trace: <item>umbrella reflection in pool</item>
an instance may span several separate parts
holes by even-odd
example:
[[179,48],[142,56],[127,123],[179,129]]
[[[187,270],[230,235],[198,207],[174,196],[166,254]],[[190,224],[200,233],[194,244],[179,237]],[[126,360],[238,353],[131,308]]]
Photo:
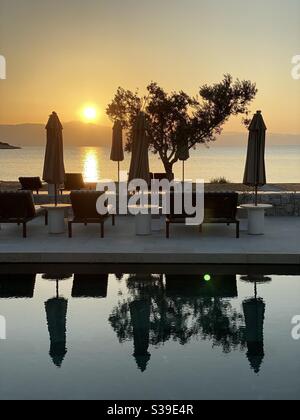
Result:
[[68,301],[64,298],[59,296],[59,280],[65,280],[71,277],[71,275],[46,275],[41,276],[45,279],[52,280],[56,280],[56,297],[50,299],[45,303],[45,307],[47,319],[48,328],[50,339],[50,349],[49,354],[53,361],[56,366],[60,368],[67,353],[66,340],[66,329],[67,313]]
[[149,343],[150,321],[150,307],[151,303],[150,299],[138,300],[133,301],[129,304],[130,308],[130,312],[133,329],[134,353],[133,355],[136,361],[138,367],[143,373],[146,369],[151,356],[148,351]]
[[260,371],[261,367],[265,355],[264,350],[264,331],[265,309],[266,305],[262,298],[257,297],[257,283],[267,283],[271,281],[271,278],[263,276],[242,276],[241,280],[252,283],[254,283],[255,290],[255,294],[254,298],[248,299],[243,302],[243,308],[245,319],[245,337],[248,349],[247,356],[251,367],[257,375]]

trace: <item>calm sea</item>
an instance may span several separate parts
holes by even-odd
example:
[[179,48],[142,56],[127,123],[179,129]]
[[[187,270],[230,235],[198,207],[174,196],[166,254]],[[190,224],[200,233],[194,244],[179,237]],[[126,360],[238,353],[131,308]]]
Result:
[[[241,182],[242,180],[245,162],[246,148],[242,147],[215,147],[208,148],[201,147],[196,151],[192,151],[190,160],[186,164],[186,177],[194,180],[201,179],[208,181],[215,177],[224,176],[232,182]],[[117,179],[117,164],[110,161],[110,149],[103,147],[65,147],[65,164],[67,172],[82,172],[86,181],[94,182],[100,179]],[[17,180],[19,176],[41,176],[43,168],[44,147],[26,147],[20,150],[0,150],[0,180],[9,181]],[[268,146],[266,154],[268,181],[272,183],[293,183],[300,182],[300,145],[298,146]],[[150,164],[152,172],[163,172],[163,165],[156,156],[150,155]],[[127,155],[125,161],[121,163],[121,170],[128,171],[130,162],[130,155]],[[177,163],[174,167],[175,176],[180,178],[182,171],[182,163]]]

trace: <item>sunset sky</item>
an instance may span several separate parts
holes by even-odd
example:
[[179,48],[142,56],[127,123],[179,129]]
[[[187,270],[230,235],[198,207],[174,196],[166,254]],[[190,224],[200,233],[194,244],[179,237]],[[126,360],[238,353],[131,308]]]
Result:
[[[5,56],[7,61],[7,81],[0,80],[0,123],[45,122],[51,110],[56,110],[64,121],[73,121],[81,118],[80,113],[85,105],[97,106],[101,114],[98,123],[108,125],[105,108],[112,98],[118,86],[133,89],[140,88],[141,93],[150,81],[156,81],[168,90],[184,90],[190,94],[197,94],[201,84],[219,82],[225,72],[242,79],[250,79],[258,85],[259,93],[251,110],[262,109],[270,131],[280,133],[300,133],[300,82],[291,79],[292,56],[300,53],[300,0],[254,0],[250,1],[232,0],[17,0],[0,0],[0,54]],[[241,131],[239,119],[230,122],[226,127],[226,131]]]

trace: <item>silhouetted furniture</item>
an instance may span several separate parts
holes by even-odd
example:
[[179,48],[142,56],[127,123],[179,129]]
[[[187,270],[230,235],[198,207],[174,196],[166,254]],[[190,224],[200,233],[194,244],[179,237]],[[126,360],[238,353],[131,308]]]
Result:
[[[73,219],[68,221],[69,236],[71,239],[72,235],[72,225],[75,224],[100,224],[101,228],[101,237],[104,238],[104,224],[110,215],[108,210],[106,215],[100,215],[97,211],[96,207],[98,198],[105,193],[98,191],[72,191],[70,195],[71,202],[73,211]],[[115,224],[115,217],[116,216],[112,215],[112,221],[113,227]]]
[[107,298],[108,278],[108,274],[75,274],[74,277],[72,291],[72,298]]
[[[226,225],[235,224],[236,226],[236,237],[240,238],[240,231],[239,229],[240,223],[237,219],[238,195],[237,193],[226,193],[222,192],[220,193],[206,192],[204,198],[204,224],[228,224]],[[170,213],[166,219],[166,237],[170,238],[170,224],[181,224],[185,223],[186,218],[190,218],[194,215],[187,215],[184,210],[180,215],[175,213],[175,204],[174,200],[176,194],[172,193],[170,195]],[[196,204],[196,193],[193,193],[192,201],[194,207]],[[200,233],[202,230],[202,224],[200,227]],[[182,195],[182,203],[184,200]],[[181,207],[184,209],[184,205]]]
[[239,197],[238,193],[227,193],[223,192],[217,193],[209,192],[205,194],[205,208],[204,223],[211,224],[209,223],[225,224],[229,225],[234,223],[236,226],[236,237],[239,238],[240,234],[240,222],[237,218],[237,214],[238,202]]
[[61,193],[63,193],[64,189],[66,191],[71,191],[75,190],[78,191],[86,188],[86,185],[83,179],[83,177],[81,173],[66,173],[65,175],[64,188],[60,189]]
[[35,281],[36,275],[34,274],[0,274],[0,298],[33,298],[34,294]]
[[21,177],[20,176],[19,181],[21,185],[21,190],[31,191],[33,192],[34,191],[38,194],[40,193],[38,192],[42,189],[43,185],[41,180],[40,177]]
[[238,296],[236,275],[209,275],[209,280],[204,280],[208,275],[198,273],[200,275],[166,275],[166,297],[193,297],[195,298],[200,297],[235,298]]
[[48,225],[48,213],[44,210],[39,207],[34,205],[33,194],[29,191],[19,191],[17,192],[0,192],[0,223],[5,224],[18,224],[23,226],[23,237],[26,238],[27,236],[27,223],[32,220],[42,215],[45,215],[45,224]]

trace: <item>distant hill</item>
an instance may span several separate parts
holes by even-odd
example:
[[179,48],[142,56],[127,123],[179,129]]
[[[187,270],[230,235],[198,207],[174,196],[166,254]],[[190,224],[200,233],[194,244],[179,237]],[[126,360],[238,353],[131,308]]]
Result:
[[[225,132],[220,136],[219,136],[217,140],[214,144],[214,146],[239,146],[247,144],[248,138],[248,132],[246,131],[243,133],[229,132]],[[267,133],[267,145],[278,145],[282,146],[287,145],[300,145],[300,135],[289,134]]]
[[[86,124],[79,122],[64,123],[64,144],[72,146],[102,146],[111,144],[111,128],[92,124]],[[45,144],[46,135],[45,126],[42,124],[20,124],[18,125],[0,125],[0,139],[4,139],[10,143],[19,146],[41,146]]]
[[[64,144],[71,146],[111,146],[112,129],[108,127],[92,124],[87,124],[79,122],[64,123]],[[45,126],[42,124],[20,124],[18,125],[0,125],[0,140],[6,141],[17,146],[43,146],[45,143]],[[223,146],[234,146],[245,145],[248,137],[246,129],[244,133],[228,132],[223,133],[214,144],[214,147]],[[280,134],[274,134],[268,133],[268,144],[275,145],[300,145],[300,135]]]

